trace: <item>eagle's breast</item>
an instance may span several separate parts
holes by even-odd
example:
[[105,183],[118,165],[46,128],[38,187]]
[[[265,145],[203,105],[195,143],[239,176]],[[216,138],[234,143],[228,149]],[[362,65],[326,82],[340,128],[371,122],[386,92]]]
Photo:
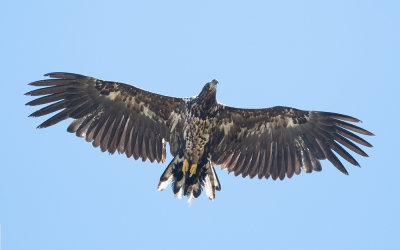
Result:
[[195,109],[189,111],[184,129],[185,151],[185,157],[194,163],[198,161],[205,152],[205,147],[210,140],[211,135],[214,122],[215,122],[215,118],[208,115],[207,112],[199,112]]

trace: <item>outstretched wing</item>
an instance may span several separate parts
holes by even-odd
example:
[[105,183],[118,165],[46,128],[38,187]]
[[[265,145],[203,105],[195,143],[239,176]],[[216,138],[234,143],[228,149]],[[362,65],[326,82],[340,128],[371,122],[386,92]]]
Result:
[[359,122],[358,119],[348,116],[334,113],[311,111],[304,111],[287,107],[277,107],[262,109],[241,109],[220,105],[220,111],[217,117],[217,124],[215,128],[213,141],[211,147],[211,156],[212,162],[231,172],[233,171],[236,176],[240,174],[245,178],[248,174],[251,178],[255,176],[275,179],[279,177],[282,181],[286,175],[290,179],[294,173],[299,174],[302,168],[304,172],[321,171],[320,160],[327,159],[339,170],[345,174],[348,174],[345,168],[333,151],[354,165],[359,166],[358,162],[340,145],[342,145],[362,156],[368,156],[354,142],[369,147],[373,147],[368,142],[351,132],[351,131],[367,135],[373,135],[372,133],[346,122]]
[[47,87],[30,91],[25,95],[38,96],[45,95],[26,104],[32,106],[53,103],[31,114],[34,117],[46,115],[57,111],[61,111],[38,126],[40,128],[48,127],[68,118],[74,119],[67,130],[81,137],[85,137],[88,142],[93,141],[94,148],[100,146],[102,151],[125,153],[127,157],[142,158],[144,162],[146,159],[165,162],[165,145],[168,140],[171,146],[171,153],[175,154],[174,149],[179,145],[181,138],[178,130],[184,116],[185,103],[184,99],[164,96],[145,91],[130,85],[121,83],[101,80],[81,75],[68,73],[50,73],[45,75],[55,78],[33,82],[28,85]]

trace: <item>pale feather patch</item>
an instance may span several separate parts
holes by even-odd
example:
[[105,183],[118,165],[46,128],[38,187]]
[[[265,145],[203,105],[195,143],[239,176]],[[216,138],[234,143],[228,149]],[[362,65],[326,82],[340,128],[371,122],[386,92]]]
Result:
[[194,200],[194,198],[193,191],[191,191],[189,196],[188,199],[188,204],[191,205]]
[[287,127],[294,127],[299,125],[294,123],[292,118],[287,118]]
[[183,189],[183,187],[181,187],[179,191],[175,194],[174,195],[175,198],[182,199]]
[[142,107],[143,107],[143,109],[142,114],[143,114],[148,117],[151,118],[155,117],[156,115],[153,111],[148,108],[142,101],[139,105]]
[[87,133],[87,131],[89,127],[93,122],[93,119],[92,119],[80,130],[83,131],[79,134],[77,133],[78,136],[84,138],[86,137]]
[[[212,175],[213,179],[212,177],[213,182],[212,185],[217,188],[220,188],[220,186],[217,176],[213,167],[212,168],[212,173],[213,177]],[[215,190],[214,192],[214,199],[215,197]]]
[[116,92],[110,92],[106,97],[111,100],[113,101],[117,98],[121,96],[123,94],[119,91],[114,91]]
[[209,175],[207,175],[204,180],[204,186],[206,191],[206,195],[207,195],[209,199],[213,201],[215,198],[215,193],[213,191],[212,185]]
[[163,137],[162,139],[162,157],[161,161],[163,164],[166,160],[166,146],[167,142]]
[[172,120],[171,123],[171,128],[170,130],[171,132],[174,131],[175,128],[179,121],[180,121],[181,117],[179,113],[175,113],[174,111],[170,114],[170,118],[168,118]]
[[231,128],[234,124],[232,120],[231,122],[228,123],[226,122],[221,125],[220,126],[220,130],[223,130],[225,135],[227,135],[229,132]]
[[170,184],[173,179],[173,175],[172,175],[165,181],[160,182],[162,181],[160,181],[157,188],[158,191],[162,191]]
[[306,163],[305,165],[305,160],[304,151],[301,151],[300,155],[301,153],[301,166],[304,172],[307,172]]

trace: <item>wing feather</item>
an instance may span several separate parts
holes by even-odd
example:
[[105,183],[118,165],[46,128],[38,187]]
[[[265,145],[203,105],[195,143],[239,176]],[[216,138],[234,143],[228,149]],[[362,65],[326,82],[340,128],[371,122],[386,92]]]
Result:
[[154,162],[154,161],[156,157],[155,151],[156,149],[154,145],[155,144],[154,141],[155,137],[154,133],[150,133],[150,131],[149,130],[148,141],[148,156],[151,163]]
[[117,147],[118,153],[120,153],[121,154],[125,152],[126,154],[126,149],[128,142],[131,129],[130,131],[131,118],[131,116],[130,114],[125,122],[125,123],[120,139],[119,138],[118,149]]
[[[70,79],[44,79],[46,80],[41,80],[30,83],[27,85],[36,86],[54,86],[70,84]],[[46,74],[45,76],[47,76]]]
[[364,146],[368,147],[372,147],[372,145],[360,137],[340,127],[336,127],[336,132],[341,135],[347,138]]
[[146,128],[144,130],[143,136],[141,142],[142,140],[141,149],[141,153],[143,161],[145,161],[148,157],[148,140],[147,140],[149,136],[149,130],[150,129]]
[[285,160],[285,154],[284,143],[282,143],[279,152],[278,156],[279,162],[278,160],[279,175],[279,179],[282,180],[285,178],[285,175],[287,171],[287,162]]
[[344,137],[338,134],[336,134],[335,136],[334,134],[334,139],[338,142],[354,152],[358,154],[363,156],[368,157],[368,155],[356,145],[352,142]]
[[357,126],[350,124],[349,123],[334,119],[328,119],[331,121],[336,125],[340,127],[342,127],[355,132],[366,135],[374,135],[374,134]]
[[153,143],[155,143],[156,155],[156,159],[158,163],[162,161],[162,144],[158,143],[157,142],[163,139],[158,136],[157,138],[156,136],[156,141]]
[[292,149],[291,144],[288,144],[287,147],[287,167],[288,165],[287,172],[287,177],[290,178],[293,176],[295,169],[294,163],[294,159],[293,148]]
[[96,129],[98,124],[99,124],[101,116],[103,112],[104,111],[101,111],[94,115],[94,116],[91,121],[89,126],[86,132],[86,138],[85,138],[87,142],[89,142],[93,141],[94,135]]
[[100,121],[94,133],[94,137],[93,146],[96,147],[100,146],[100,144],[105,135],[106,131],[107,132],[106,128],[108,127],[107,125],[113,118],[114,117],[106,116],[104,118],[101,122]]
[[257,157],[257,153],[260,151],[253,148],[252,150],[253,154],[251,154],[249,159],[247,160],[243,166],[242,176],[245,177],[249,175],[249,172],[251,168],[251,166],[254,166],[255,164],[256,159]]
[[122,135],[123,129],[120,127],[124,126],[124,122],[126,118],[126,117],[123,113],[122,116],[117,120],[114,128],[113,131],[110,136],[111,137],[109,141],[108,147],[107,147],[110,154],[114,154],[117,149],[120,138],[121,133]]
[[125,153],[128,158],[132,156],[133,154],[134,147],[132,146],[135,142],[136,139],[135,134],[135,129],[132,121],[131,121],[128,128],[129,134],[130,135],[125,138],[126,142],[125,143]]
[[55,112],[64,108],[67,102],[66,100],[62,100],[58,102],[57,102],[45,107],[38,110],[39,111],[34,112],[30,115],[28,116],[33,117],[37,117],[42,116]]
[[234,171],[235,176],[237,176],[241,173],[241,169],[246,160],[247,156],[245,153],[244,151],[240,156],[235,167],[231,170]]
[[301,159],[298,151],[297,150],[296,148],[294,152],[295,168],[295,174],[298,175],[300,174],[301,170]]
[[277,143],[275,140],[272,145],[273,145],[271,154],[272,156],[270,160],[271,164],[270,169],[270,174],[272,179],[275,180],[278,178],[279,171],[278,170],[278,150]]
[[262,154],[260,165],[259,164],[259,169],[256,169],[256,172],[259,179],[263,178],[263,175],[266,163],[266,157],[267,153],[266,150],[267,146],[264,150],[262,148],[261,151],[261,156]]
[[55,93],[57,94],[52,94],[42,97],[35,99],[25,104],[28,105],[33,106],[45,104],[54,102],[62,100],[65,96],[64,93]]
[[39,125],[38,128],[45,128],[53,125],[63,120],[67,119],[69,115],[69,111],[65,109],[48,119],[44,122]]
[[[86,137],[87,129],[88,131],[89,127],[93,121],[94,114],[89,114],[80,125],[76,130],[77,131],[69,131],[72,133],[76,132],[76,135],[79,137]],[[83,119],[82,117],[81,119]]]
[[[257,169],[259,168],[260,160],[260,156],[262,151],[258,149],[256,152],[255,158],[254,155],[252,161],[249,165],[248,174],[251,177],[249,178],[254,178],[257,174]],[[245,175],[244,177],[246,177]]]
[[338,143],[334,141],[331,146],[331,148],[343,158],[352,164],[356,166],[360,166],[358,162],[344,149]]
[[268,150],[267,158],[265,159],[267,160],[265,168],[264,167],[263,175],[265,178],[269,178],[271,175],[271,168],[273,159],[274,151],[274,144],[272,141],[267,148]]
[[111,144],[112,141],[115,134],[115,132],[119,123],[119,117],[118,116],[113,119],[111,124],[107,130],[107,131],[103,139],[102,139],[100,147],[101,147],[102,152],[104,152],[112,149],[110,144]]

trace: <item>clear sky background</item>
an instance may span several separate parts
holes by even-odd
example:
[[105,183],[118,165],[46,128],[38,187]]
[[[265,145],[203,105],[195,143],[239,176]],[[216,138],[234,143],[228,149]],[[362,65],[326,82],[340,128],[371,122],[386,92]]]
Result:
[[[1,245],[3,250],[20,249],[262,249],[400,249],[399,145],[400,15],[400,1],[337,0],[331,1],[55,1],[20,1],[2,0],[0,6],[1,131],[0,200]],[[212,203],[203,194],[189,207],[186,200],[175,199],[171,190],[156,191],[157,183],[171,156],[164,165],[127,159],[124,155],[102,153],[80,138],[66,132],[68,121],[47,129],[35,129],[44,119],[26,117],[36,109],[23,104],[33,99],[22,94],[33,89],[27,83],[41,79],[43,74],[56,71],[80,73],[103,79],[129,83],[148,90],[170,96],[186,97],[198,94],[204,83],[214,78],[219,80],[217,96],[220,102],[232,106],[254,108],[282,105],[308,110],[321,110],[347,114],[363,120],[361,126],[375,133],[375,137],[365,138],[375,146],[365,150],[371,157],[355,156],[361,165],[361,169],[346,163],[350,176],[343,175],[327,162],[322,162],[323,172],[305,174],[281,181],[236,178],[216,167],[222,188]]]

